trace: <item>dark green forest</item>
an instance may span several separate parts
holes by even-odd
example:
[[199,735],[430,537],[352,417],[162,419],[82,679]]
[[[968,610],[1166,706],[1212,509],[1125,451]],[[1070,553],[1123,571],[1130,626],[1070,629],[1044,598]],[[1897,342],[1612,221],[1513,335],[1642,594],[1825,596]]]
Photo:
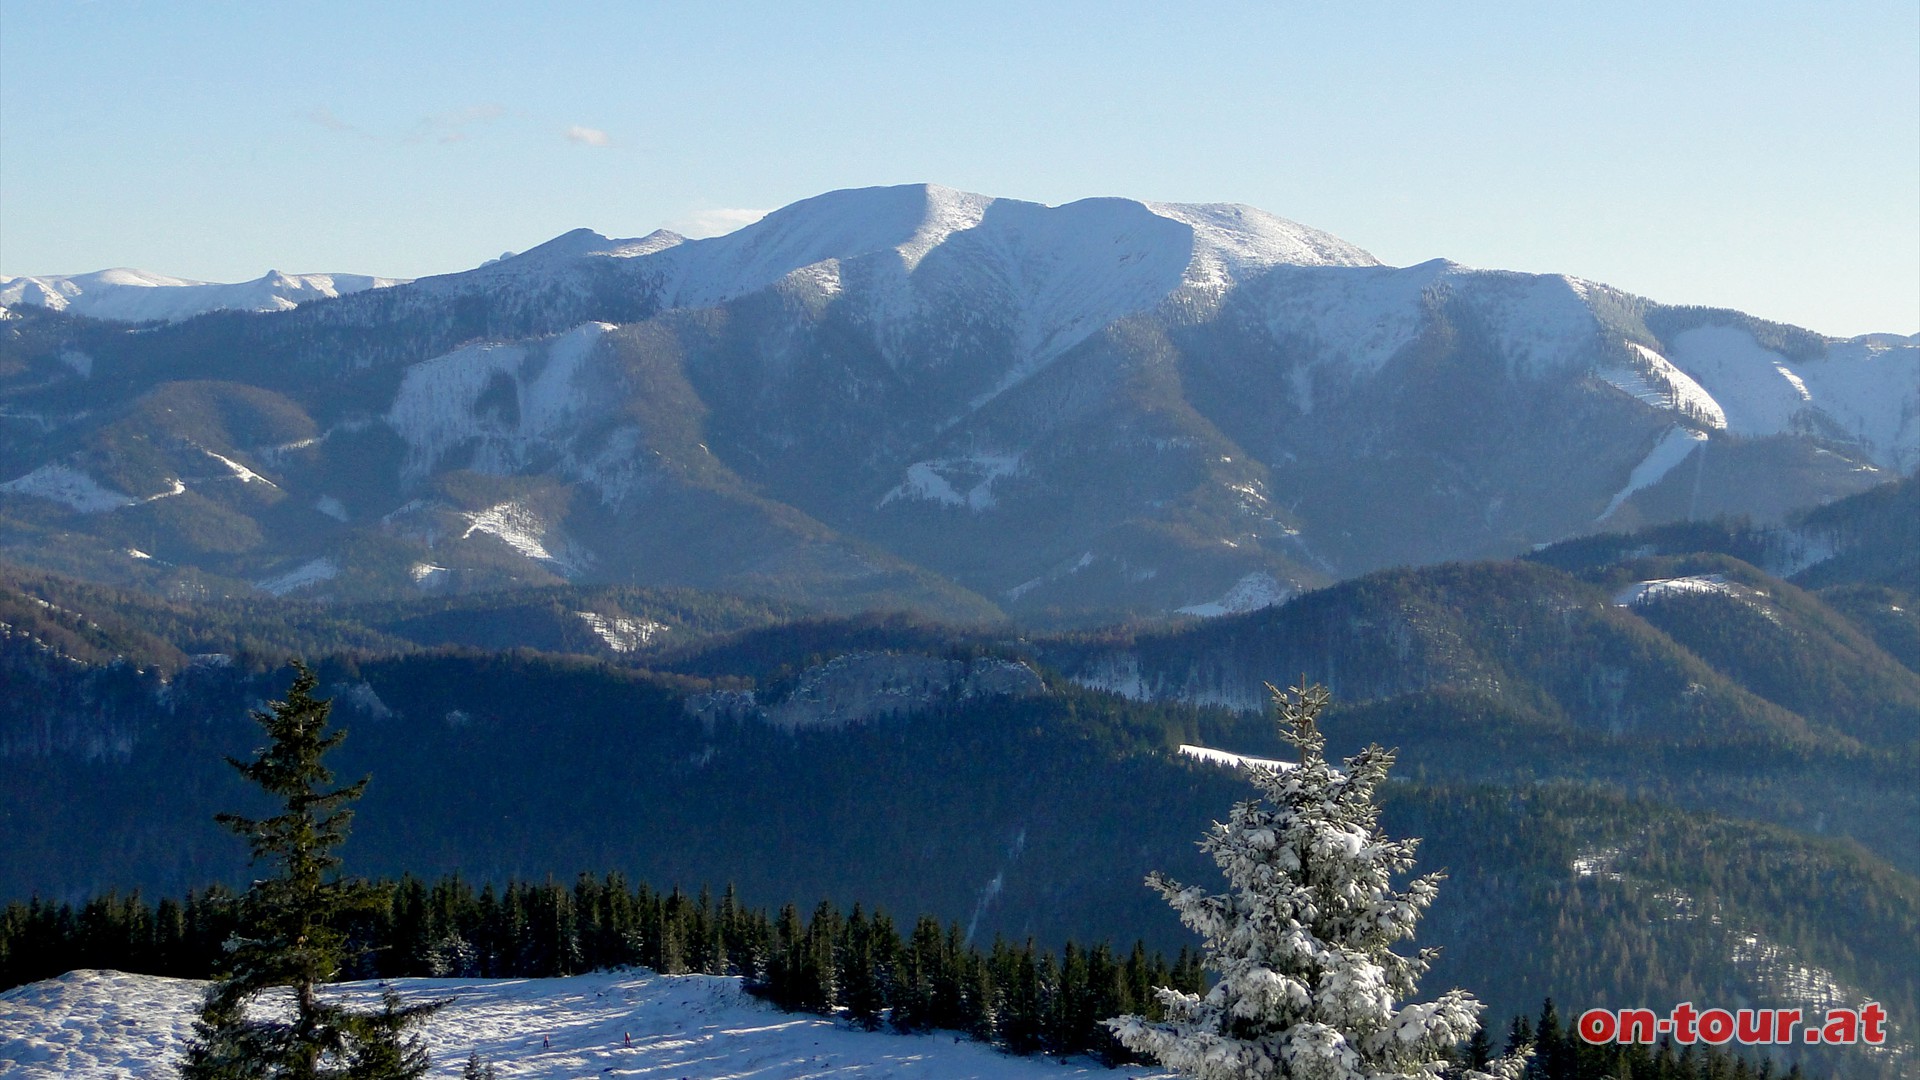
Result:
[[[1857,575],[1791,581],[1766,571],[1779,535],[1726,522],[1575,541],[1515,563],[1464,564],[1368,575],[1247,616],[1041,636],[882,614],[836,619],[701,593],[567,587],[364,605],[170,599],[23,570],[0,574],[0,897],[20,903],[8,919],[86,951],[88,912],[138,895],[200,898],[151,906],[156,964],[176,964],[212,897],[246,880],[241,857],[210,816],[250,804],[222,761],[253,745],[245,714],[285,686],[288,656],[310,654],[348,738],[336,762],[344,775],[375,775],[346,855],[355,870],[432,894],[457,875],[476,905],[590,866],[698,910],[699,883],[728,882],[738,911],[920,914],[989,962],[1009,950],[1065,972],[1068,944],[1132,938],[1169,957],[1193,942],[1140,882],[1152,868],[1194,882],[1212,875],[1192,843],[1245,789],[1234,772],[1180,755],[1184,743],[1275,757],[1281,747],[1268,719],[1236,711],[1264,680],[1325,679],[1340,696],[1325,725],[1336,755],[1377,740],[1402,752],[1383,799],[1388,832],[1424,838],[1419,867],[1449,873],[1419,942],[1443,947],[1427,986],[1467,986],[1502,1016],[1529,1015],[1548,996],[1568,1007],[1708,1000],[1791,1004],[1810,978],[1839,1000],[1879,999],[1909,1042],[1920,995],[1920,611],[1905,583],[1914,553],[1873,547],[1884,500],[1829,509],[1821,527],[1847,531]],[[951,683],[886,688],[888,711],[846,721],[819,673],[846,656],[936,658],[957,673]],[[579,611],[670,626],[645,647],[617,654],[580,629]],[[963,674],[993,664],[1026,664],[1039,693],[971,694]],[[776,725],[764,710],[824,694],[817,720]],[[388,973],[413,944],[372,954],[370,973]],[[1644,585],[1678,578],[1712,585],[1662,591]]]

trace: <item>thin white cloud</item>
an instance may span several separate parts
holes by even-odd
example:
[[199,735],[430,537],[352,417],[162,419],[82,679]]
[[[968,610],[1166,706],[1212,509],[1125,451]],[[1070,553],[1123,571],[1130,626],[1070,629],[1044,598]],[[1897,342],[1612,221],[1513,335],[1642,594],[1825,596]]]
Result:
[[308,119],[314,123],[330,130],[342,132],[359,132],[358,128],[348,123],[332,113],[330,109],[322,107],[312,110],[308,115]]
[[607,147],[611,145],[611,139],[607,132],[599,129],[578,125],[572,125],[563,130],[564,137],[574,143],[591,147]]
[[404,141],[411,143],[435,142],[445,144],[466,141],[470,136],[470,128],[493,122],[506,115],[507,110],[498,104],[478,104],[421,119]]
[[377,136],[357,125],[347,122],[325,107],[319,107],[310,111],[306,117],[309,122],[333,132],[349,135],[368,140],[378,140]]
[[770,213],[770,209],[730,208],[720,208],[696,211],[667,223],[665,228],[690,238],[701,238],[722,235],[754,223]]

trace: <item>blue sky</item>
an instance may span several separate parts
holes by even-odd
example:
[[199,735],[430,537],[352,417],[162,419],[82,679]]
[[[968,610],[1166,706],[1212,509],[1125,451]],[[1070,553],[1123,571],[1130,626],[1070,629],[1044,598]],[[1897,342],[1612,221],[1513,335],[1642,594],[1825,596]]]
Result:
[[1092,195],[1245,203],[1328,230],[1398,265],[1444,256],[1470,265],[1579,274],[1669,302],[1728,305],[1833,334],[1920,330],[1920,6],[1911,2],[1816,4],[869,4],[185,4],[0,0],[0,273],[77,273],[121,264],[207,280],[245,280],[271,269],[417,275],[460,269],[583,225],[611,235],[719,230],[761,211],[833,188],[922,181],[1054,204]]

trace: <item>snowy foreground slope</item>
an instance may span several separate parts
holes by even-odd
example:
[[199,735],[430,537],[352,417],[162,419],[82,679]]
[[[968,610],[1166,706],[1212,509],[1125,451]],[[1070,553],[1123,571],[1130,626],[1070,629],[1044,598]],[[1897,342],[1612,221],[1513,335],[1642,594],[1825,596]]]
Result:
[[[504,1078],[633,1077],[778,1079],[835,1075],[890,1078],[1146,1077],[1146,1068],[1108,1070],[1090,1062],[1011,1057],[952,1034],[910,1035],[857,1031],[818,1016],[782,1013],[744,994],[739,978],[597,972],[568,978],[503,980],[407,979],[394,981],[405,998],[436,997],[453,999],[424,1029],[437,1076],[457,1076],[469,1054],[476,1052]],[[92,1079],[170,1076],[193,1021],[205,983],[98,970],[83,970],[0,993],[0,1076]],[[371,1003],[377,983],[344,984],[343,991]]]

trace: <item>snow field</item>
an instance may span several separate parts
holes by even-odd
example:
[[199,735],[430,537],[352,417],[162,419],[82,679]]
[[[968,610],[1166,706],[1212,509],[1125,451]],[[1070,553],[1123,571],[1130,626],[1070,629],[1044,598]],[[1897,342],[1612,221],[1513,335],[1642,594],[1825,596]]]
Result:
[[1735,597],[1739,595],[1735,587],[1729,584],[1724,575],[1712,574],[1644,581],[1633,584],[1616,593],[1612,598],[1614,605],[1625,607],[1671,595],[1688,593],[1705,594],[1718,593]]
[[1693,453],[1697,446],[1707,441],[1708,435],[1687,428],[1676,426],[1667,431],[1642,461],[1633,469],[1625,486],[1615,494],[1596,522],[1603,521],[1614,514],[1627,499],[1635,493],[1658,482]]
[[276,596],[283,596],[300,589],[326,581],[338,576],[341,570],[340,565],[330,557],[319,557],[304,563],[278,575],[253,583],[256,588]]
[[0,493],[36,497],[59,502],[83,513],[102,513],[134,504],[137,500],[103,486],[86,473],[62,464],[47,464],[7,483],[0,483]]
[[1179,608],[1178,613],[1206,617],[1245,613],[1283,603],[1293,595],[1293,590],[1266,571],[1256,571],[1243,576],[1220,599]]
[[[944,1032],[921,1035],[857,1031],[826,1017],[783,1013],[746,995],[738,978],[603,972],[566,978],[505,980],[405,979],[392,983],[408,1001],[440,997],[451,1002],[424,1025],[423,1034],[434,1061],[431,1077],[457,1077],[469,1054],[476,1053],[504,1079],[544,1080],[584,1077],[633,1077],[698,1080],[784,1080],[803,1077],[847,1076],[873,1080],[938,1080],[1158,1076],[1143,1068],[1110,1070],[1088,1061],[1009,1057],[985,1045]],[[108,971],[83,970],[0,993],[0,1075],[36,1080],[123,1080],[170,1075],[190,1034],[205,983]],[[378,983],[351,983],[330,989],[369,1006],[377,1002]]]
[[179,321],[214,310],[272,311],[290,309],[306,301],[403,284],[404,280],[353,274],[321,274],[287,275],[274,271],[249,282],[222,284],[175,278],[140,270],[119,268],[72,276],[0,277],[0,303],[8,306],[33,305],[102,319],[124,321]]

